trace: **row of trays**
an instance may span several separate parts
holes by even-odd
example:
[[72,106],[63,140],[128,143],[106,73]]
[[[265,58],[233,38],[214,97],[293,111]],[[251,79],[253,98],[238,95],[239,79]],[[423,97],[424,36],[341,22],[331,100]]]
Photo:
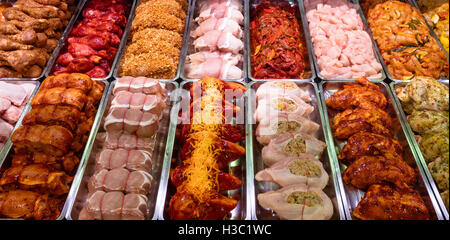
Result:
[[[311,39],[304,4],[305,0],[272,0],[275,2],[281,2],[286,3],[294,7],[297,19],[303,29],[300,30],[305,38],[303,40],[307,46],[307,70],[312,72],[303,79],[293,79],[291,80],[313,81],[317,78],[322,80],[337,81],[350,79],[327,79],[320,75],[316,57],[314,54],[314,48]],[[200,9],[200,4],[206,0],[189,0],[189,6],[187,14],[183,39],[183,45],[180,53],[180,57],[177,71],[174,78],[165,80],[175,81],[179,79],[186,81],[195,79],[191,79],[185,76],[185,62],[188,55],[195,52],[193,44],[194,39],[190,37],[191,33],[198,25],[194,20],[194,16],[198,16]],[[250,42],[250,35],[249,26],[252,14],[255,10],[256,6],[262,1],[258,0],[251,0],[249,1],[242,1],[244,8],[243,12],[244,18],[244,24],[243,28],[244,32],[244,48],[243,52],[244,60],[237,65],[243,70],[243,77],[239,79],[232,79],[244,82],[248,80],[257,81],[262,81],[265,79],[257,79],[252,76],[250,56],[251,55]],[[40,80],[52,74],[52,69],[61,51],[64,47],[69,34],[80,17],[85,5],[89,0],[79,0],[77,8],[56,47],[52,55],[40,77],[36,78],[20,79],[21,80]],[[139,4],[140,0],[130,0],[133,4],[129,15],[127,18],[127,24],[122,37],[120,45],[111,67],[111,70],[106,78],[95,80],[109,80],[119,77],[118,72],[124,49],[129,38],[132,22],[135,16],[135,12],[136,8]],[[348,3],[356,7],[359,14],[364,24],[364,30],[368,32],[371,38],[374,54],[383,67],[381,79],[371,79],[371,81],[378,82],[389,79],[398,82],[404,81],[395,79],[391,76],[370,31],[369,27],[358,0],[348,0]],[[443,51],[445,52],[440,42],[437,38],[433,30],[428,26],[430,33],[436,40]],[[414,6],[418,8],[417,3],[413,0],[403,0]],[[13,80],[11,79],[2,79],[5,80]]]
[[[345,168],[337,159],[337,151],[343,147],[343,143],[333,138],[329,122],[332,116],[324,101],[332,94],[342,88],[344,84],[351,81],[326,81],[319,83],[291,80],[309,94],[312,100],[309,104],[313,105],[314,111],[307,117],[321,126],[321,130],[313,136],[327,144],[327,150],[322,155],[321,160],[327,173],[330,177],[327,187],[323,190],[333,202],[334,212],[332,219],[339,220],[352,220],[352,213],[363,196],[364,192],[344,184],[341,176]],[[167,106],[163,114],[156,137],[156,145],[154,149],[152,171],[153,180],[149,197],[146,219],[160,220],[169,219],[169,201],[176,191],[170,182],[169,176],[171,167],[177,166],[178,154],[183,144],[176,139],[177,125],[180,124],[178,115],[182,101],[194,81],[184,81],[180,85],[176,82],[163,80],[164,87],[168,90]],[[241,83],[248,88],[244,97],[239,100],[245,110],[245,124],[242,124],[245,138],[240,144],[246,148],[246,156],[230,163],[229,167],[230,173],[242,180],[242,188],[227,192],[228,196],[240,196],[239,204],[231,213],[230,219],[252,220],[261,219],[279,219],[276,213],[260,206],[257,201],[257,194],[278,189],[278,185],[271,183],[254,181],[255,174],[264,168],[261,152],[262,147],[256,139],[255,131],[257,126],[254,122],[253,115],[256,108],[255,98],[252,94],[266,81],[261,82]],[[431,175],[408,123],[401,105],[395,93],[395,88],[407,84],[400,82],[393,82],[389,85],[383,82],[377,84],[390,102],[387,111],[393,119],[393,136],[401,142],[405,150],[404,158],[420,175],[415,190],[423,197],[433,219],[449,219],[448,212],[441,198],[437,187]],[[83,152],[71,188],[58,219],[76,220],[87,198],[88,191],[87,182],[95,170],[95,158],[101,147],[99,141],[98,133],[103,131],[103,121],[107,114],[112,100],[112,91],[117,81],[117,77],[111,83],[103,81],[106,85],[87,143]],[[0,152],[0,176],[10,166],[13,153],[11,138]],[[20,127],[25,114],[31,110],[30,99],[23,112],[14,130]],[[40,83],[35,80],[36,88],[32,97],[38,90]],[[449,81],[440,81],[448,86]]]

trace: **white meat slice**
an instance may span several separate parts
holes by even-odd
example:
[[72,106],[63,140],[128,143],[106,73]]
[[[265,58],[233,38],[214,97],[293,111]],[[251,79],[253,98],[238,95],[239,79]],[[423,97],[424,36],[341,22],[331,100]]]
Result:
[[321,189],[317,188],[309,187],[303,184],[295,184],[280,189],[276,191],[271,191],[257,195],[258,203],[263,207],[275,211],[281,219],[294,220],[327,220],[331,218],[333,214],[333,205],[330,199]]
[[96,170],[106,169],[109,170],[117,168],[125,168],[131,170],[140,170],[150,172],[152,168],[152,153],[144,150],[129,150],[121,148],[111,150],[113,149],[104,149],[96,155]]
[[237,38],[231,33],[218,30],[213,30],[208,32],[207,32],[202,36],[196,39],[193,43],[195,48],[201,50],[208,50],[212,51],[219,50],[226,52],[231,52],[237,54],[242,51],[244,46],[243,41]]
[[10,101],[13,104],[17,106],[21,106],[24,102],[27,97],[27,93],[25,89],[20,85],[7,83],[8,82],[0,82],[0,98],[3,98]]
[[243,35],[243,31],[241,27],[238,23],[233,20],[229,18],[222,18],[218,19],[214,17],[212,17],[204,21],[193,31],[191,35],[193,38],[197,38],[202,36],[206,33],[213,30],[217,30],[225,32],[228,32],[234,35],[237,39],[242,39]]
[[133,93],[141,93],[149,95],[159,95],[164,101],[167,96],[167,91],[164,87],[164,83],[162,83],[158,80],[144,77],[135,77],[125,76],[118,79],[115,84],[114,88],[112,92],[114,96],[121,91],[127,91]]
[[115,108],[136,109],[144,111],[153,113],[161,117],[162,111],[166,108],[166,104],[162,98],[156,95],[148,95],[141,93],[133,93],[126,91],[119,91],[114,97],[111,103],[110,111]]
[[240,79],[243,75],[243,71],[239,68],[235,66],[232,61],[224,60],[220,58],[212,58],[207,61],[199,64],[195,63],[187,64],[185,69],[187,77],[190,78],[197,79],[208,76],[209,77],[213,77],[221,79]]
[[97,190],[102,190],[107,192],[114,191],[119,191],[127,193],[133,193],[146,195],[149,193],[153,178],[148,172],[142,171],[130,171],[124,168],[116,168],[111,170],[103,169],[98,171],[89,179],[88,186],[89,192],[93,192]]
[[122,132],[106,132],[106,138],[104,144],[105,148],[113,149],[122,148],[128,150],[140,150],[140,149],[148,151],[152,153],[155,145],[155,137],[149,138],[145,138],[134,135],[127,134]]
[[106,131],[124,131],[130,134],[135,134],[140,137],[152,137],[157,132],[159,123],[160,116],[150,112],[144,112],[138,109],[112,108],[105,119],[104,127]]
[[194,53],[187,56],[187,62],[190,63],[195,63],[199,64],[205,62],[210,60],[208,59],[219,58],[220,58],[233,64],[233,65],[237,65],[238,63],[243,61],[243,55],[241,54],[234,54],[230,52],[210,51],[199,51],[201,52]]
[[322,189],[327,185],[329,177],[327,173],[323,167],[322,163],[318,160],[312,155],[305,154],[300,157],[289,158],[285,160],[276,163],[269,168],[267,168],[259,172],[255,175],[255,179],[258,181],[274,182],[282,187],[295,184],[304,184],[311,187]]
[[237,5],[230,2],[230,3],[208,4],[204,5],[200,10],[200,14],[199,15],[195,20],[198,24],[212,17],[219,18],[227,18],[231,19],[235,21],[239,24],[242,25],[243,23],[244,17],[242,13],[242,5]]

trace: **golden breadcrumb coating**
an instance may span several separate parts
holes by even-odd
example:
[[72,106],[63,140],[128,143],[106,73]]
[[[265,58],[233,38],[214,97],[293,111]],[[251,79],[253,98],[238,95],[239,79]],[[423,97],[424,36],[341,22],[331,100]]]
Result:
[[184,21],[185,21],[186,17],[186,14],[179,3],[174,0],[152,0],[154,1],[150,1],[140,4],[136,9],[136,15],[144,14],[148,14],[153,12],[156,10],[160,10],[170,15],[176,16],[177,17]]
[[145,42],[146,41],[160,41],[158,42],[164,41],[168,42],[170,45],[176,48],[181,49],[183,40],[182,36],[178,33],[171,31],[163,29],[151,28],[147,28],[133,34],[131,43],[132,42],[133,43],[141,41]]

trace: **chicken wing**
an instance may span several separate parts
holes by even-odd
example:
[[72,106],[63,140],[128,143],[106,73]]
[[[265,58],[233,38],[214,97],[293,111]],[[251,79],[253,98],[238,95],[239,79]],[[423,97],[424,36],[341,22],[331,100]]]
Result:
[[364,220],[426,220],[430,219],[430,214],[424,202],[419,194],[409,187],[397,188],[386,185],[375,184],[370,186],[365,195],[353,212],[353,215],[357,218]]
[[367,132],[358,132],[350,137],[347,141],[347,143],[342,150],[338,156],[341,162],[348,165],[360,157],[365,156],[381,155],[388,156],[392,158],[402,158],[403,148],[399,141],[391,137],[373,133]]
[[335,93],[329,97],[326,101],[326,105],[331,108],[338,110],[345,110],[345,109],[358,107],[365,108],[373,106],[376,106],[382,109],[386,107],[388,102],[385,96],[380,90],[378,86],[371,82],[365,77],[355,79],[356,83],[346,84],[343,89]]
[[360,108],[352,109],[348,109],[342,112],[337,114],[332,120],[331,126],[334,136],[339,139],[346,139],[355,134],[361,131],[373,132],[379,134],[386,135],[390,135],[390,131],[392,124],[392,119],[386,112],[381,109],[377,107],[372,107],[366,109]]
[[21,189],[36,190],[46,192],[56,196],[59,196],[69,192],[70,187],[73,177],[69,176],[65,173],[60,171],[56,171],[47,165],[40,163],[23,166],[11,167],[5,171],[0,179],[0,188],[7,189],[12,185],[18,185]]
[[42,152],[46,154],[54,156],[61,157],[68,153],[71,145],[74,138],[73,134],[67,129],[63,127],[56,125],[47,126],[43,125],[33,125],[31,126],[22,126],[15,131],[12,136],[12,141],[14,145],[14,149],[16,154],[21,153],[36,152]]
[[357,159],[344,170],[343,179],[346,184],[352,185],[360,189],[365,189],[371,185],[376,183],[380,184],[385,182],[389,182],[401,187],[405,184],[410,185],[414,185],[416,181],[416,177],[414,169],[401,159],[389,158],[382,156],[364,156]]
[[0,215],[2,215],[11,218],[19,218],[41,220],[50,220],[55,219],[59,216],[61,212],[58,206],[62,200],[49,197],[49,195],[45,194],[40,194],[35,192],[22,190],[13,190],[8,192],[0,193]]

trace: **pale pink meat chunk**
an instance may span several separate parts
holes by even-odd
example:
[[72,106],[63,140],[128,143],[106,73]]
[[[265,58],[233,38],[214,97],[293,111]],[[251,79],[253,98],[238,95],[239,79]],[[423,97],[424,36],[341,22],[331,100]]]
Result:
[[197,38],[193,43],[196,49],[202,50],[207,49],[211,51],[219,50],[226,52],[231,52],[237,54],[242,51],[244,46],[243,41],[237,38],[230,33],[217,30],[213,30],[206,33],[201,37]]
[[220,58],[211,58],[207,61],[199,64],[197,63],[186,64],[187,77],[195,79],[205,77],[205,76],[214,77],[222,79],[238,79],[242,77],[243,73],[241,69],[235,66],[233,62],[228,60],[224,60]]

